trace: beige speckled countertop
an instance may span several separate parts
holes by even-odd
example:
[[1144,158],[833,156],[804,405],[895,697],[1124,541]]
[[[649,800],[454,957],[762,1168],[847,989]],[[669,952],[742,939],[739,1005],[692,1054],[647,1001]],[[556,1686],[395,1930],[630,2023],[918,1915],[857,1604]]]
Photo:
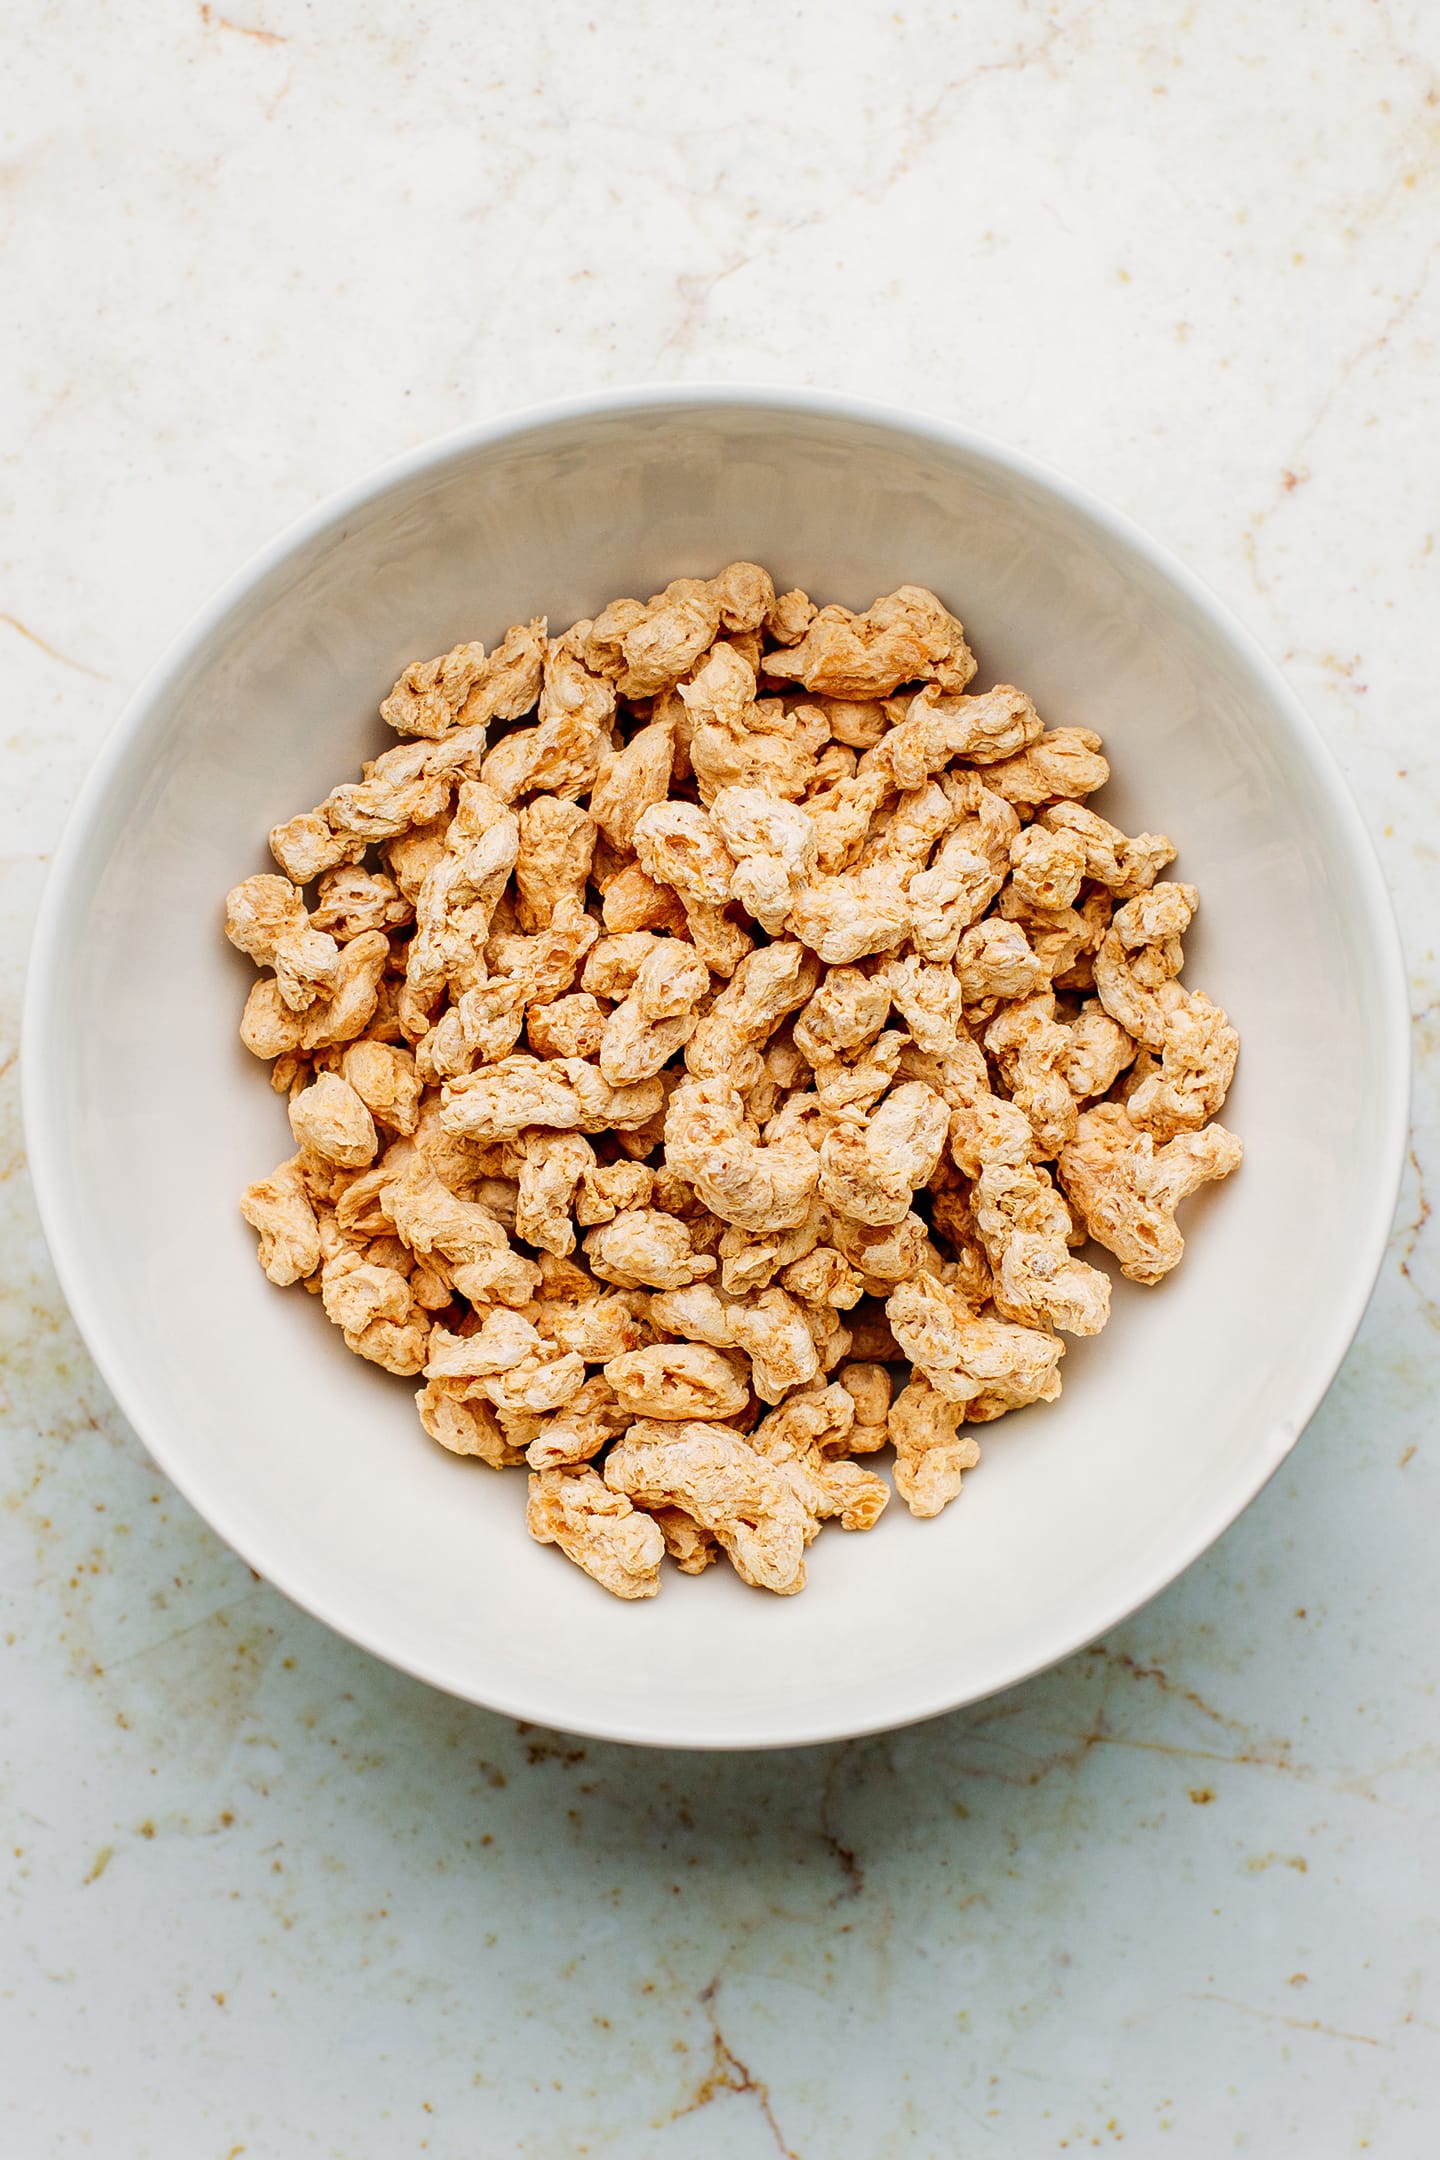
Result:
[[[1440,18],[1423,4],[1019,4],[669,8],[341,0],[52,0],[6,19],[0,275],[7,303],[0,667],[3,671],[3,1501],[0,1546],[5,1905],[0,1935],[0,2148],[9,2160],[614,2156],[612,2160],[890,2160],[1078,2152],[1428,2156],[1440,2122],[1440,1646],[1434,1630],[1440,1279],[1424,1183],[1437,1173],[1436,764]],[[52,1281],[26,1185],[15,1101],[15,1019],[28,925],[55,836],[90,755],[146,665],[226,572],[288,519],[385,456],[460,422],[597,383],[739,377],[833,384],[959,417],[1051,460],[1146,524],[1205,574],[1281,662],[1350,775],[1401,908],[1419,1020],[1414,1170],[1370,1316],[1325,1406],[1279,1478],[1204,1562],[1117,1634],[1009,1697],[894,1737],[757,1759],[654,1756],[519,1728],[406,1681],[295,1612],[227,1552],[158,1478],[94,1375]]]

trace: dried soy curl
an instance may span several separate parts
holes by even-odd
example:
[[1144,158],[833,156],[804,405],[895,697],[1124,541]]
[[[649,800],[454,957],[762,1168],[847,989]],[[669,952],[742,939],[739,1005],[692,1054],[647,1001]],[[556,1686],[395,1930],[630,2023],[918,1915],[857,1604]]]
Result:
[[1085,804],[1110,771],[1094,733],[1046,727],[1026,693],[1003,683],[978,694],[963,627],[928,590],[905,585],[859,614],[776,589],[759,566],[734,562],[712,579],[679,578],[645,602],[622,598],[552,639],[542,617],[408,667],[380,708],[400,742],[270,836],[277,866],[229,894],[226,934],[261,967],[240,1030],[287,1100],[295,1151],[241,1201],[272,1282],[305,1284],[357,1354],[416,1381],[424,1431],[454,1453],[529,1472],[528,1527],[620,1598],[653,1596],[667,1555],[686,1574],[727,1559],[745,1583],[791,1595],[822,1523],[871,1528],[892,1490],[863,1456],[894,1446],[894,1488],[915,1517],[939,1514],[981,1456],[975,1429],[1018,1407],[1059,1397],[1064,1335],[1093,1336],[1109,1318],[1111,1281],[1075,1250],[1089,1237],[1135,1282],[1154,1284],[1181,1259],[1180,1201],[1239,1164],[1241,1143],[1217,1123],[1239,1044],[1225,1013],[1179,981],[1196,889],[1161,879],[1176,850],[1163,835],[1127,835]]

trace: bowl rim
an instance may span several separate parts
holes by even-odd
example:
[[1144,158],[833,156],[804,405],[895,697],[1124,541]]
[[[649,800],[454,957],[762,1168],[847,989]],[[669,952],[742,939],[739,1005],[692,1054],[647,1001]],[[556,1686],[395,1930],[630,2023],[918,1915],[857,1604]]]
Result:
[[[1198,1559],[1244,1511],[1285,1460],[1321,1403],[1354,1340],[1379,1275],[1399,1198],[1408,1138],[1412,1056],[1407,975],[1395,912],[1372,839],[1335,757],[1301,701],[1254,635],[1206,583],[1145,529],[1045,463],[968,426],[916,409],[839,391],[757,381],[637,384],[545,400],[448,431],[391,458],[296,518],[234,571],[165,648],[131,693],[89,767],[65,823],[43,891],[30,948],[21,1020],[21,1103],[26,1152],[40,1220],[63,1296],[102,1378],[155,1464],[214,1532],[283,1596],[351,1642],[415,1679],[500,1714],[608,1741],[679,1749],[744,1751],[821,1744],[909,1726],[987,1699],[1042,1672],[1100,1637],[1148,1603]],[[1253,1471],[1194,1522],[1144,1578],[1101,1607],[1079,1636],[1067,1625],[1004,1677],[975,1692],[938,1682],[890,1715],[797,1717],[793,1729],[762,1736],[713,1728],[659,1732],[631,1714],[587,1718],[470,1679],[389,1647],[382,1625],[344,1612],[289,1564],[271,1574],[265,1553],[232,1533],[225,1504],[149,1419],[122,1340],[106,1318],[102,1285],[91,1275],[81,1216],[65,1204],[64,1137],[50,1076],[62,949],[71,932],[72,889],[111,786],[142,739],[153,709],[240,600],[299,549],[393,490],[458,457],[557,425],[658,410],[682,413],[728,407],[865,424],[963,452],[1047,491],[1148,562],[1235,648],[1265,686],[1283,731],[1325,795],[1355,879],[1382,1009],[1380,1155],[1389,1173],[1377,1179],[1358,1234],[1350,1244],[1341,1323],[1290,1418],[1277,1422],[1257,1447]]]

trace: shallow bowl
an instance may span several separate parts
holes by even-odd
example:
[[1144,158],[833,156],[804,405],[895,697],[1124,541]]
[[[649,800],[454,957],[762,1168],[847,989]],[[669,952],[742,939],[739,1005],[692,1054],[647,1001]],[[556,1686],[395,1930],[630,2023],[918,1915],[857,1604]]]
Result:
[[[110,1388],[159,1464],[218,1533],[285,1594],[374,1653],[445,1689],[524,1719],[641,1743],[742,1747],[812,1741],[900,1724],[986,1696],[1092,1640],[1170,1581],[1223,1531],[1287,1455],[1331,1380],[1366,1304],[1391,1218],[1403,1148],[1408,1072],[1403,975],[1388,900],[1355,810],[1311,724],[1276,672],[1207,591],[1152,542],[1051,473],[962,429],[837,397],[765,390],[647,391],[590,398],[468,431],[406,457],[300,523],[230,582],[143,684],[98,760],[54,864],[34,951],[25,1030],[26,1126],[44,1221],[67,1297]],[[966,622],[987,681],[1023,684],[1050,723],[1097,728],[1115,771],[1097,805],[1122,826],[1170,832],[1202,900],[1186,977],[1231,1010],[1245,1045],[1225,1117],[1248,1147],[1240,1174],[1187,1206],[1185,1263],[1154,1292],[1120,1284],[1107,1332],[1068,1351],[1062,1401],[994,1426],[960,1503],[926,1524],[893,1507],[872,1534],[820,1538],[804,1595],[783,1601],[747,1590],[723,1567],[635,1606],[615,1602],[523,1531],[525,1480],[448,1456],[422,1436],[407,1384],[351,1357],[313,1299],[269,1287],[235,1203],[242,1187],[290,1151],[284,1109],[235,1033],[251,970],[219,933],[224,891],[265,861],[267,828],[318,799],[390,739],[375,708],[404,663],[543,610],[555,625],[738,557],[855,608],[906,580],[934,588]]]

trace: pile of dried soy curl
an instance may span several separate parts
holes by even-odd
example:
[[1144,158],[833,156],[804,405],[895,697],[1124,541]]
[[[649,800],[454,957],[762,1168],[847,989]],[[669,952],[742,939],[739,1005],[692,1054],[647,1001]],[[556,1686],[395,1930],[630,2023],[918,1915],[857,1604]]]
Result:
[[976,665],[960,625],[928,590],[906,585],[861,614],[813,603],[743,561],[640,602],[624,598],[551,640],[541,618],[408,668],[380,710],[403,741],[270,837],[282,875],[251,876],[229,895],[227,935],[266,971],[248,998],[241,1034],[286,1097],[297,1152],[243,1197],[269,1279],[312,1289],[351,1349],[396,1374],[421,1376],[419,1418],[436,1442],[495,1467],[529,1465],[529,1528],[622,1598],[653,1595],[664,1555],[697,1574],[723,1551],[745,1582],[785,1595],[805,1585],[805,1550],[826,1519],[868,1529],[888,1502],[890,1485],[859,1458],[893,1444],[895,1487],[915,1516],[937,1515],[980,1456],[972,1428],[1060,1392],[1061,1333],[1093,1336],[1108,1318],[1110,1281],[1071,1250],[1092,1236],[1135,1282],[1156,1283],[1182,1256],[1176,1204],[1240,1162],[1241,1143],[1216,1123],[1239,1047],[1225,1013],[1178,981],[1195,888],[1157,879],[1176,851],[1166,837],[1126,835],[1081,803],[1109,774],[1094,733],[1045,727],[1026,693],[1006,685],[967,695]]

